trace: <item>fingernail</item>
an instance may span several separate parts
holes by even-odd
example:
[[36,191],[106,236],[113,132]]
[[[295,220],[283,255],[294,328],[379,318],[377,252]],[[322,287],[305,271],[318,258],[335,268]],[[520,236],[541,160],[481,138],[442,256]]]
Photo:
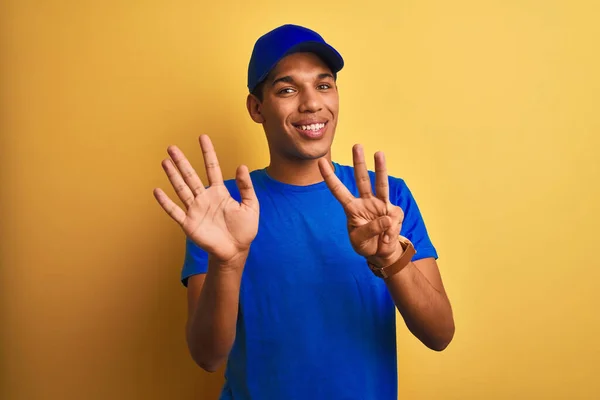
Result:
[[385,244],[390,243],[390,236],[387,234],[385,234],[383,240]]

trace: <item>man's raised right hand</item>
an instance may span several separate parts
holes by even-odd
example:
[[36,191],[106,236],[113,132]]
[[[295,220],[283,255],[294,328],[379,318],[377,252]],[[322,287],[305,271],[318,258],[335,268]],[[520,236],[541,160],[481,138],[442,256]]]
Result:
[[210,187],[205,188],[201,180],[183,153],[175,146],[169,146],[168,151],[171,158],[163,160],[162,165],[177,195],[187,210],[185,211],[176,204],[160,188],[154,189],[154,196],[165,211],[180,225],[187,236],[196,244],[219,262],[227,263],[243,252],[247,252],[258,231],[259,205],[247,167],[242,165],[236,171],[236,183],[239,189],[242,202],[238,202],[231,197],[228,190],[224,184],[222,174],[214,148],[210,139],[206,134],[199,138]]

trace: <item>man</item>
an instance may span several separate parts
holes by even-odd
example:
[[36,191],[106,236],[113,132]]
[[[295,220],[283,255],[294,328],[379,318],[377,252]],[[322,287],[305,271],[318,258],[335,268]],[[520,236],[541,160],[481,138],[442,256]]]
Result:
[[453,317],[436,262],[437,256],[417,205],[404,181],[387,175],[383,152],[375,153],[375,172],[368,172],[361,146],[353,147],[354,168],[333,162],[330,151],[337,123],[339,101],[336,78],[344,63],[341,55],[313,30],[287,24],[262,36],[255,44],[249,66],[247,108],[252,120],[263,125],[270,152],[270,166],[249,173],[245,166],[238,167],[235,180],[223,181],[218,159],[208,136],[199,137],[209,183],[206,188],[181,151],[172,145],[168,150],[170,157],[162,165],[186,211],[180,208],[158,188],[154,195],[167,213],[180,224],[188,238],[182,280],[188,289],[187,343],[194,361],[207,371],[214,371],[227,360],[226,377],[221,399],[330,399],[397,399],[395,308],[399,310],[409,330],[428,347],[441,352],[454,335]]

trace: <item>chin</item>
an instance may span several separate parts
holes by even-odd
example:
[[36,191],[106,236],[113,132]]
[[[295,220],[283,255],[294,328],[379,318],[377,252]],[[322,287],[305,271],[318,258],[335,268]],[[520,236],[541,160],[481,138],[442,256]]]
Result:
[[295,143],[295,152],[303,158],[311,160],[321,158],[325,156],[330,153],[332,144],[333,142],[334,136],[329,133],[325,135],[319,139],[315,140],[301,140]]
[[330,151],[330,145],[318,145],[314,144],[316,145],[303,147],[301,148],[297,148],[295,152],[300,159],[309,160],[315,160],[323,157],[327,155]]

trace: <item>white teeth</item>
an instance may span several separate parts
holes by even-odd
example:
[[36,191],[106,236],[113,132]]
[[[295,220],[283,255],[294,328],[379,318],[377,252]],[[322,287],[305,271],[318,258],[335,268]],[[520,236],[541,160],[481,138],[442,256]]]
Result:
[[318,124],[304,125],[303,125],[299,127],[303,130],[311,130],[315,131],[324,128],[325,124],[326,123],[316,123]]

